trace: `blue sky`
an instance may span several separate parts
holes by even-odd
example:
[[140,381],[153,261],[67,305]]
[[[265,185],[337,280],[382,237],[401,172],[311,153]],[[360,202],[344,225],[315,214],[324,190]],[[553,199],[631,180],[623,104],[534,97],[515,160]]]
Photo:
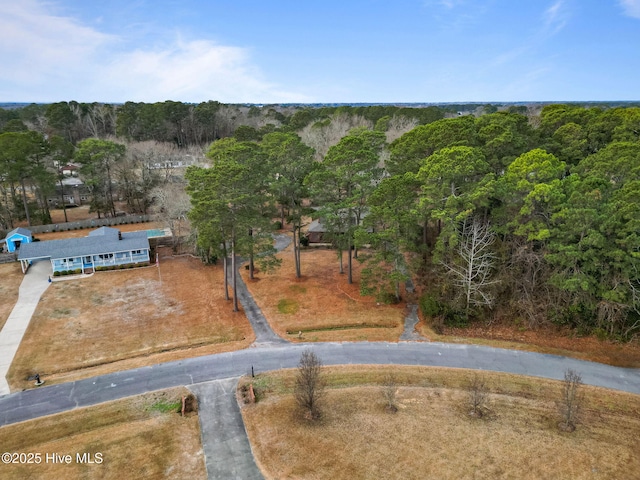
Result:
[[169,100],[192,102],[208,101],[266,103],[289,102],[405,102],[577,101],[640,100],[640,0],[309,0],[0,0],[0,101],[28,102],[81,101],[123,102],[128,100],[150,102]]

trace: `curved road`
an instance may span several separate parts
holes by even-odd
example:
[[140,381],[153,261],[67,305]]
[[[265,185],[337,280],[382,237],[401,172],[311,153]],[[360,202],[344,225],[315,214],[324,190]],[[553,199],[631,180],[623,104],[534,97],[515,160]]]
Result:
[[582,373],[583,383],[640,394],[640,370],[621,368],[552,355],[468,345],[412,342],[388,343],[364,343],[351,343],[279,344],[267,347],[260,347],[149,366],[73,382],[43,387],[0,397],[0,426],[64,411],[81,406],[86,406],[169,387],[198,384],[204,382],[250,374],[253,365],[255,373],[272,370],[296,367],[301,353],[306,348],[311,348],[322,360],[325,365],[356,364],[392,364],[455,367],[497,371],[562,380],[566,369],[571,368]]

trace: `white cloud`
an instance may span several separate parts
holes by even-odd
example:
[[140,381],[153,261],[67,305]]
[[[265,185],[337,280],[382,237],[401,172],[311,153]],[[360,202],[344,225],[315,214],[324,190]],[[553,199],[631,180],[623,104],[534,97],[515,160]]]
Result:
[[138,50],[116,57],[104,70],[102,89],[119,97],[137,101],[162,100],[170,99],[196,102],[211,99],[218,99],[223,101],[248,102],[309,101],[306,96],[280,91],[273,85],[261,79],[261,73],[250,64],[247,50],[236,47],[222,46],[201,40],[186,42],[179,39],[166,48],[155,50]]
[[544,20],[545,29],[552,34],[559,32],[567,23],[569,14],[564,0],[558,0],[546,9],[543,16]]
[[623,8],[625,15],[635,18],[640,18],[640,0],[619,0],[619,5]]
[[240,47],[218,45],[206,40],[183,41],[180,37],[159,47],[126,48],[126,39],[106,34],[84,25],[72,18],[54,15],[53,5],[33,0],[0,0],[0,61],[3,67],[0,71],[0,101],[57,101],[66,100],[119,102],[129,100],[150,102],[168,100],[196,102],[213,99],[225,102],[285,102],[310,101],[309,97],[284,91],[262,79],[260,72],[252,65],[248,50]]

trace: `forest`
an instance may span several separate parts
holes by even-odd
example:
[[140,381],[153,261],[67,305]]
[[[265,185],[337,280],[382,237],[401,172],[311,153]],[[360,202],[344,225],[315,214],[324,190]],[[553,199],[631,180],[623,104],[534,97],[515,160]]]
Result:
[[[92,210],[115,216],[114,198],[122,199],[128,210],[145,212],[160,200],[162,188],[190,196],[189,216],[199,251],[207,261],[241,255],[254,260],[265,270],[278,267],[270,236],[274,228],[285,226],[293,233],[297,276],[303,275],[304,228],[311,217],[321,219],[338,254],[337,261],[350,280],[353,261],[363,262],[360,292],[391,303],[401,300],[404,282],[412,278],[420,295],[420,309],[438,325],[465,325],[476,320],[519,323],[527,326],[556,325],[601,338],[623,341],[637,339],[640,328],[640,107],[596,106],[549,104],[536,109],[524,106],[434,106],[419,108],[386,106],[330,107],[225,105],[215,102],[106,105],[67,102],[0,111],[0,227],[6,229],[21,221],[47,223],[49,197],[61,180],[60,165],[74,161],[92,195]],[[176,165],[189,165],[180,177]]]

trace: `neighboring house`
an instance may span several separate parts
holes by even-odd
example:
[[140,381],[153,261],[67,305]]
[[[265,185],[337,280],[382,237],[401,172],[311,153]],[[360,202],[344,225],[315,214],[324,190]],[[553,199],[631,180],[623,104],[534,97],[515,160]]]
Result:
[[11,253],[16,251],[20,249],[21,245],[32,243],[33,239],[31,231],[27,229],[19,227],[7,233],[5,238],[6,246],[7,251]]
[[114,228],[102,227],[89,233],[87,237],[45,241],[23,245],[19,252],[18,259],[21,263],[24,274],[32,261],[40,259],[50,259],[54,275],[73,273],[91,273],[97,270],[119,268],[126,265],[148,264],[150,257],[150,249],[146,231],[123,233]]
[[[322,219],[319,218],[312,221],[309,225],[307,229],[306,237],[308,238],[310,244],[323,243],[331,243],[331,236],[328,228],[323,224]],[[359,224],[362,224],[362,218],[366,217],[369,211],[363,211],[361,220]],[[337,231],[333,234],[339,234],[344,232]],[[367,228],[369,232],[374,231],[370,228]],[[342,220],[346,223],[346,219]],[[353,221],[355,224],[355,219]]]
[[321,221],[317,219],[312,221],[309,225],[307,229],[307,237],[310,243],[323,243],[326,241],[324,237],[327,232],[326,227],[320,222]]
[[47,201],[50,207],[57,208],[61,206],[61,197],[63,197],[65,205],[72,205],[76,206],[91,203],[92,195],[87,186],[79,179],[75,177],[70,177],[62,179],[62,187],[58,181],[55,186],[55,194],[47,198]]

